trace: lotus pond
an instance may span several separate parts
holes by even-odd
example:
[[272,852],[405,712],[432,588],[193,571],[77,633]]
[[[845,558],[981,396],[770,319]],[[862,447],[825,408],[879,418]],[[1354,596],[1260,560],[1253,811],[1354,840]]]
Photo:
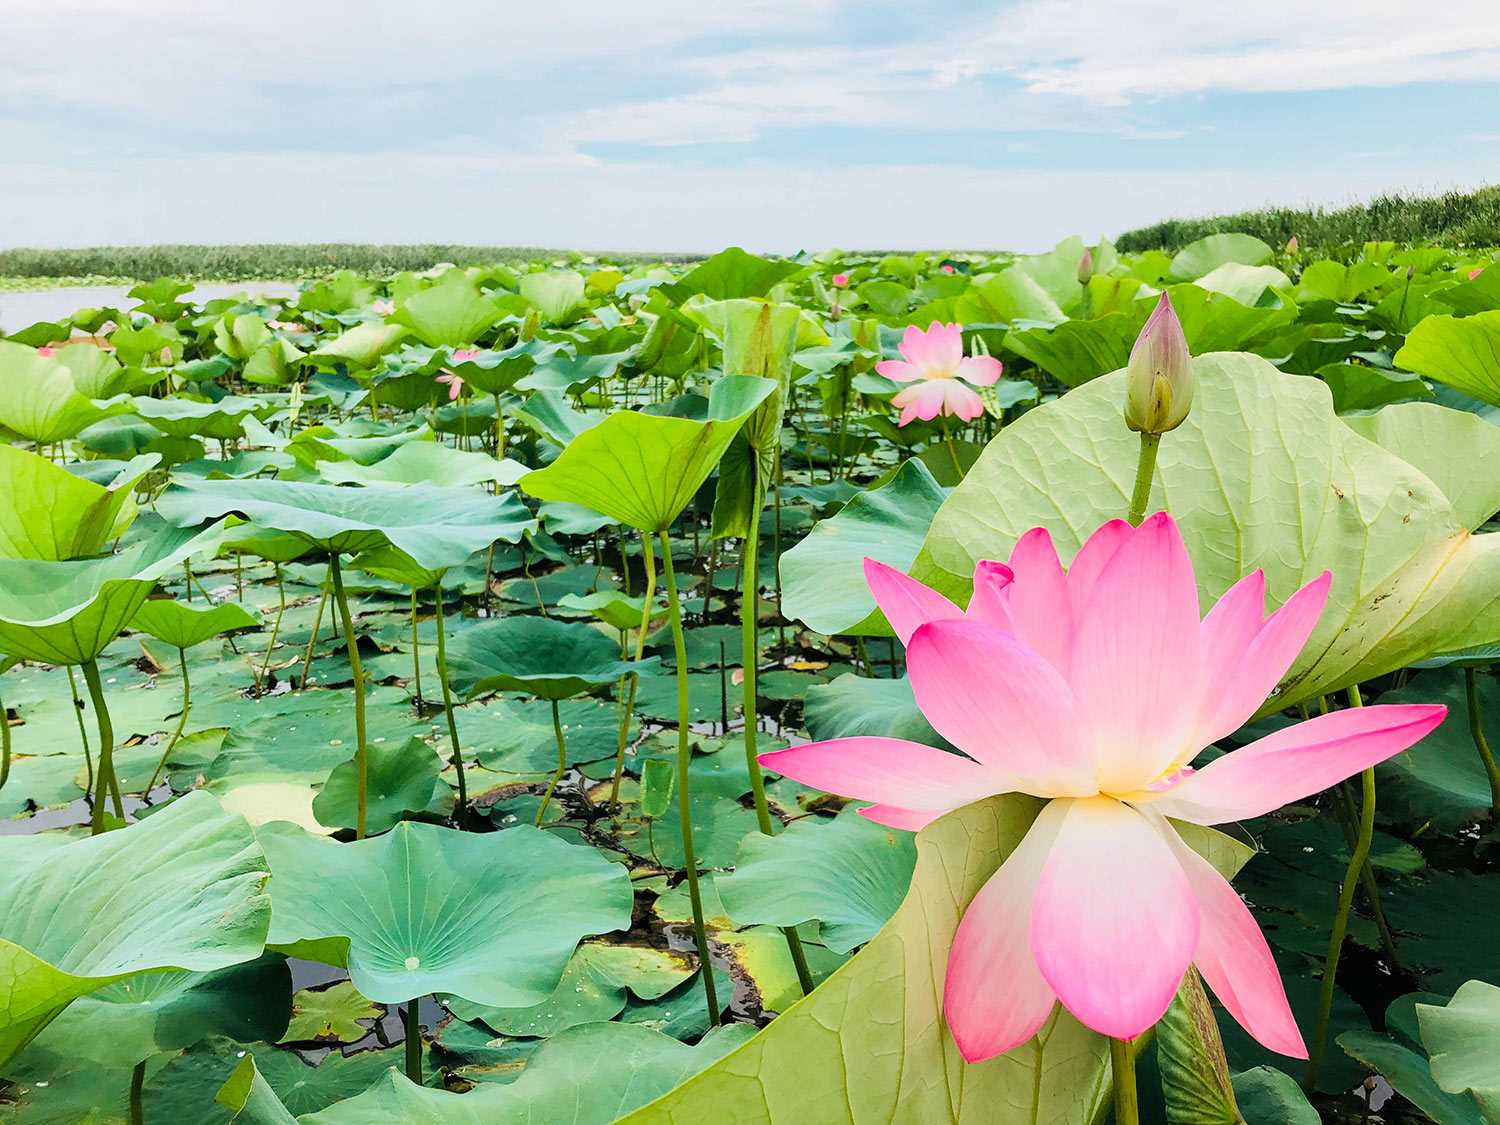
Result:
[[289,295],[198,298],[172,278],[137,285],[126,304],[6,329],[0,344],[0,729],[0,1119],[19,1122],[1021,1122],[1500,1122],[1500,681],[1500,472],[1500,269],[1492,252],[1372,243],[1318,254],[1221,233],[1170,254],[1067,241],[1046,255],[815,255],[769,260],[733,248],[696,264],[565,260],[320,279]]

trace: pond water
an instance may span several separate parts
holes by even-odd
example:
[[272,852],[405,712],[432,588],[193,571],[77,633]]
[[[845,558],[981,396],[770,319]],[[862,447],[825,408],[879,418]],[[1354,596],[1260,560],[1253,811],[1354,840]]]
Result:
[[[22,290],[0,290],[0,328],[15,331],[39,321],[53,321],[86,307],[117,307],[123,309],[134,307],[138,302],[127,296],[130,285],[101,285]],[[298,282],[267,280],[259,281],[202,283],[192,290],[187,298],[197,303],[240,295],[260,295],[279,298],[292,297],[298,292]]]

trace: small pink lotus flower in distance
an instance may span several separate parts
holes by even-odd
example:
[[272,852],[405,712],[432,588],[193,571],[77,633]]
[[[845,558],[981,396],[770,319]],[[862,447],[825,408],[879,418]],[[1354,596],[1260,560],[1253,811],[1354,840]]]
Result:
[[1238,729],[1261,707],[1301,650],[1322,612],[1332,577],[1326,572],[1296,592],[1269,618],[1262,616],[1266,576],[1258,570],[1233,585],[1202,620],[1192,565],[1174,520],[1159,512],[1134,529],[1119,519],[1097,529],[1065,571],[1044,527],[1023,534],[1006,564],[979,562],[967,611],[898,570],[866,560],[869,587],[907,651],[910,683],[923,714],[963,755],[889,737],[849,737],[760,755],[765,768],[816,788],[875,803],[859,812],[877,823],[914,831],[949,811],[994,793],[1020,792],[1048,800],[1027,834],[967,907],[948,957],[944,1003],[947,1023],[963,1056],[972,1063],[1001,1054],[1031,1039],[1059,1003],[1097,1033],[1123,1039],[1143,1033],[1165,1013],[1188,966],[1194,963],[1226,1009],[1262,1044],[1285,1055],[1307,1056],[1275,963],[1252,915],[1224,877],[1187,845],[1169,819],[1209,826],[1256,817],[1320,791],[1413,745],[1441,723],[1447,710],[1439,705],[1379,705],[1335,711],[1277,731],[1194,770],[1189,764],[1203,748]]
[[1298,253],[1300,246],[1298,238],[1294,233],[1288,240],[1285,246],[1285,253],[1289,255],[1294,255]]
[[831,277],[831,283],[833,287],[841,289],[846,288],[849,284],[849,275],[845,273],[837,273]]
[[36,347],[36,352],[39,356],[48,357],[54,357],[56,354],[56,349],[49,345]]
[[451,353],[451,360],[455,363],[464,363],[472,361],[478,357],[481,351],[480,348],[470,347],[454,349]]
[[457,400],[461,393],[465,380],[460,376],[446,370],[435,377],[438,384],[446,384],[449,389],[449,402]]
[[940,266],[941,272],[948,274],[954,274],[956,271],[954,266],[950,263],[944,263]]
[[394,313],[396,307],[393,300],[382,298],[374,300],[371,307],[373,312],[379,316],[388,316]]
[[304,330],[303,326],[299,322],[274,319],[266,322],[268,327],[274,330],[290,332],[300,332]]
[[942,324],[934,320],[925,332],[914,325],[908,326],[898,349],[903,359],[880,361],[875,368],[877,373],[896,382],[909,384],[892,398],[892,404],[902,409],[898,425],[905,426],[914,419],[931,420],[941,414],[969,421],[983,413],[983,402],[971,386],[991,386],[998,380],[1002,371],[1001,361],[989,356],[964,357],[961,327],[957,323]]
[[1484,267],[1480,266],[1470,270],[1467,275],[1467,279],[1471,281],[1474,280],[1484,272]]

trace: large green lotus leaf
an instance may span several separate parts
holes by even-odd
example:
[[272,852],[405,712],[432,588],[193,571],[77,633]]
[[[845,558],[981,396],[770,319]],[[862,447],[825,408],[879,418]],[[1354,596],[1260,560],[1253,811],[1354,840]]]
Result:
[[222,530],[217,524],[204,529],[163,527],[117,554],[81,560],[53,561],[0,559],[0,652],[50,663],[78,664],[95,657],[126,627],[148,597],[158,578],[192,555],[213,546]]
[[480,836],[407,820],[385,835],[342,845],[277,822],[258,830],[273,876],[274,909],[268,943],[324,956],[336,948],[345,950],[351,980],[361,993],[377,1002],[394,1003],[441,991],[502,1008],[542,1003],[552,994],[577,944],[585,936],[629,928],[634,899],[627,871],[590,847],[572,845],[527,824]]
[[1410,333],[1394,358],[1396,365],[1446,384],[1491,404],[1500,404],[1500,309],[1465,317],[1430,316],[1423,319]]
[[1464,983],[1445,1006],[1418,1004],[1416,1010],[1422,1041],[1429,1054],[1431,1074],[1443,1090],[1455,1094],[1469,1091],[1478,1104],[1486,1122],[1492,1125],[1500,1121],[1500,1053],[1495,1049],[1500,1042],[1500,987],[1478,980]]
[[820,941],[835,952],[846,953],[870,940],[889,919],[905,897],[917,857],[913,834],[878,825],[849,809],[830,821],[809,818],[796,821],[775,837],[754,833],[742,840],[734,872],[715,876],[715,883],[725,909],[738,926],[764,924],[792,927],[814,919],[820,922]]
[[938,747],[949,745],[936,732],[918,708],[908,679],[876,678],[844,673],[829,683],[808,686],[804,699],[804,722],[815,741],[866,735],[902,738]]
[[825,634],[879,635],[891,632],[864,581],[863,562],[867,556],[902,570],[909,569],[920,551],[926,532],[947,494],[923,463],[913,458],[904,463],[888,483],[856,495],[837,515],[818,522],[804,539],[781,556],[783,613]]
[[1092,319],[1066,321],[1053,327],[1037,327],[1011,331],[1005,338],[1004,345],[1006,349],[1030,361],[1068,386],[1076,386],[1124,366],[1145,318],[1135,311],[1118,312]]
[[[452,797],[447,784],[439,780],[442,764],[434,750],[420,739],[412,738],[402,743],[383,742],[368,746],[366,789],[367,802],[366,831],[373,834],[385,832],[401,820],[405,812],[423,812],[442,797]],[[358,765],[352,758],[335,767],[312,803],[313,814],[320,824],[333,828],[354,828],[358,819]]]
[[522,478],[521,488],[539,499],[575,502],[645,531],[666,530],[692,499],[750,414],[777,389],[774,380],[733,375],[720,377],[711,388],[705,420],[623,411],[612,414],[601,423],[577,435],[555,462]]
[[545,389],[530,394],[516,414],[520,421],[561,446],[567,446],[581,433],[599,424],[606,417],[602,413],[577,411],[563,393],[557,390]]
[[72,437],[91,424],[110,415],[128,410],[128,404],[122,401],[106,405],[96,403],[78,391],[67,366],[53,358],[39,354],[35,349],[9,341],[0,341],[0,425],[34,442],[49,443]]
[[144,369],[137,367],[122,367],[115,355],[90,342],[79,342],[56,349],[52,357],[67,367],[77,390],[88,399],[104,399],[123,394],[139,393],[165,377],[165,369]]
[[0,494],[9,499],[0,508],[0,557],[60,560],[98,554],[108,540],[123,533],[135,516],[134,487],[161,459],[155,453],[134,458],[118,470],[107,484],[96,483],[58,466],[47,459],[9,445],[0,445]]
[[494,301],[481,295],[476,287],[460,275],[454,275],[458,280],[437,284],[417,292],[404,301],[393,316],[394,321],[411,329],[415,335],[430,347],[463,347],[471,344],[500,318],[500,311]]
[[620,660],[619,642],[590,625],[529,615],[506,617],[467,628],[448,645],[447,659],[450,683],[457,692],[470,698],[495,691],[523,691],[549,700],[568,698],[616,682],[631,671],[651,670],[657,662],[655,657],[639,662]]
[[1296,1081],[1286,1074],[1269,1066],[1259,1066],[1232,1075],[1232,1084],[1238,1107],[1246,1125],[1320,1125],[1322,1119]]
[[534,521],[516,496],[494,497],[477,489],[424,486],[353,488],[311,483],[268,480],[227,481],[191,480],[176,483],[158,502],[158,512],[174,523],[187,526],[234,512],[264,527],[296,533],[318,548],[350,554],[391,544],[404,552],[428,570],[455,566],[497,541],[516,542]]
[[1347,1054],[1386,1079],[1396,1092],[1416,1106],[1426,1119],[1445,1125],[1486,1125],[1475,1100],[1466,1093],[1452,1094],[1442,1089],[1434,1079],[1428,1058],[1404,1043],[1374,1031],[1352,1030],[1338,1035],[1336,1041]]
[[215,1096],[215,1102],[226,1108],[231,1114],[230,1120],[248,1125],[296,1125],[297,1120],[285,1106],[258,1070],[255,1059],[252,1055],[247,1053]]
[[76,1000],[42,1031],[15,1063],[17,1070],[48,1061],[46,1055],[87,1059],[99,1067],[126,1068],[157,1053],[185,1048],[211,1035],[233,1036],[243,1040],[277,1040],[285,1033],[291,1010],[291,978],[284,957],[270,953],[260,958],[209,972],[170,971],[142,973],[110,983]]
[[[916,837],[917,865],[906,900],[878,935],[857,955],[745,1045],[662,1098],[624,1119],[632,1125],[712,1120],[744,1125],[755,1122],[967,1122],[1024,1121],[1040,1125],[1070,1125],[1098,1120],[1109,1093],[1108,1045],[1058,1007],[1034,1040],[1004,1055],[975,1065],[964,1064],[946,1029],[941,1008],[947,955],[958,924],[970,900],[1019,843],[1043,804],[1017,794],[978,801],[931,824]],[[1184,838],[1228,875],[1250,855],[1249,849],[1212,830],[1185,828]]]
[[[1267,306],[1248,306],[1227,295],[1208,291],[1195,284],[1185,283],[1171,286],[1167,289],[1193,354],[1240,350],[1296,320],[1298,313],[1296,306],[1289,301]],[[1149,311],[1157,298],[1146,297],[1136,300],[1136,311]]]
[[174,599],[150,599],[142,605],[130,623],[130,628],[143,631],[170,645],[179,648],[190,648],[218,634],[232,630],[259,627],[259,619],[237,602],[226,602],[205,606],[185,603]]
[[[1328,384],[1333,395],[1336,410],[1341,414],[1357,411],[1374,411],[1387,404],[1415,399],[1432,399],[1433,392],[1425,380],[1412,373],[1385,369],[1366,364],[1344,363],[1329,363],[1318,368],[1315,374]],[[1353,424],[1362,416],[1345,419]]]
[[728,247],[700,264],[669,287],[682,295],[702,294],[713,300],[765,297],[777,284],[798,272],[802,267],[793,262],[761,258],[738,247]]
[[263,416],[274,410],[274,405],[265,400],[238,396],[227,396],[216,402],[201,402],[180,398],[161,399],[141,397],[133,400],[132,409],[163,433],[171,437],[187,438],[196,436],[227,440],[240,437],[244,430],[244,420],[247,415]]
[[705,331],[718,343],[723,353],[723,368],[726,373],[778,378],[788,371],[792,355],[796,349],[803,312],[797,305],[751,299],[709,300],[699,296],[691,299],[682,306],[681,313]]
[[5,856],[10,837],[0,843],[0,860],[7,874],[0,887],[0,1064],[6,1061],[78,997],[135,973],[173,969],[211,971],[260,956],[270,920],[270,901],[265,891],[266,861],[244,819],[225,813],[214,797],[194,792],[126,829],[70,842],[56,848]]
[[[1218,353],[1194,360],[1197,388],[1192,414],[1162,442],[1150,507],[1170,510],[1184,531],[1205,608],[1245,573],[1265,568],[1270,602],[1279,604],[1326,568],[1334,574],[1328,605],[1312,637],[1269,708],[1277,709],[1404,666],[1429,654],[1500,639],[1500,601],[1494,593],[1500,572],[1500,536],[1474,536],[1438,487],[1417,468],[1355,434],[1332,410],[1328,389],[1316,380],[1281,373],[1257,356]],[[912,573],[964,601],[976,560],[1006,558],[1019,535],[1034,526],[1047,526],[1066,559],[1098,525],[1125,512],[1135,472],[1139,439],[1123,426],[1124,371],[1095,381],[1028,413],[1001,432],[936,516]],[[1455,433],[1470,434],[1466,419],[1454,414]]]
[[510,459],[499,460],[482,453],[467,452],[433,442],[414,442],[399,447],[389,456],[367,466],[352,460],[320,461],[317,470],[328,483],[369,485],[380,484],[410,485],[423,484],[447,487],[456,487],[494,481],[506,486],[513,485],[528,471],[526,467]]
[[1046,289],[1024,271],[1014,266],[995,274],[978,277],[972,283],[969,291],[959,298],[955,313],[966,323],[1010,323],[1021,321],[1050,325],[1056,325],[1066,320],[1066,315]]
[[540,311],[547,322],[554,325],[566,323],[585,302],[584,281],[582,275],[574,271],[550,271],[524,275],[519,282],[519,292],[526,301]]
[[1256,306],[1268,288],[1290,289],[1292,284],[1290,278],[1276,267],[1268,265],[1253,266],[1235,262],[1226,262],[1197,278],[1193,283],[1208,291],[1226,295],[1247,306]]
[[516,1080],[507,1084],[484,1083],[465,1095],[415,1085],[393,1068],[365,1093],[300,1119],[303,1125],[386,1125],[393,1120],[449,1125],[605,1125],[672,1088],[743,1043],[751,1032],[747,1024],[715,1029],[694,1047],[649,1028],[623,1023],[592,1023],[573,1028],[550,1040],[539,1049]]
[[1500,508],[1500,480],[1493,474],[1475,472],[1473,467],[1500,461],[1500,429],[1475,415],[1430,403],[1397,403],[1370,414],[1343,417],[1345,424],[1424,473],[1445,494],[1462,526],[1472,529],[1480,526]]
[[330,366],[342,364],[359,369],[373,368],[385,353],[393,348],[408,331],[404,326],[372,321],[359,324],[327,343],[321,345],[307,356],[307,360],[315,365]]
[[1272,248],[1260,239],[1241,233],[1225,233],[1207,236],[1191,243],[1179,250],[1171,261],[1171,275],[1175,280],[1190,281],[1200,278],[1226,263],[1236,263],[1247,266],[1258,266],[1270,260],[1273,254]]

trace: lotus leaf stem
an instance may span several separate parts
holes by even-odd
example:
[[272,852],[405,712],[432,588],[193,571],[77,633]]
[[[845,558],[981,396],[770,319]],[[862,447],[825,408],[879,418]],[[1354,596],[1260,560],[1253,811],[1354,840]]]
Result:
[[148,795],[154,789],[171,754],[183,732],[188,718],[191,705],[190,685],[188,664],[186,660],[186,650],[179,648],[178,653],[183,686],[183,696],[180,716],[177,724],[169,739],[144,791]]
[[[633,671],[628,674],[629,680],[619,730],[616,761],[613,774],[610,799],[611,808],[617,813],[624,761],[639,679],[638,672]],[[637,636],[635,655],[637,661],[642,659],[655,596],[655,564],[653,543],[649,533],[641,532],[646,583],[641,621]],[[622,560],[626,558],[622,528],[621,547]]]
[[99,763],[96,779],[91,822],[91,835],[100,835],[104,830],[104,804],[111,796],[116,817],[124,820],[124,810],[113,768],[114,734],[96,661],[90,658],[82,663],[83,673],[96,714],[100,744]]
[[535,823],[538,828],[542,825],[546,809],[567,768],[567,746],[563,727],[561,723],[559,701],[555,698],[550,701],[554,733],[558,751],[558,765],[544,795],[538,810]]
[[405,1005],[403,1019],[405,1030],[405,1065],[407,1078],[419,1086],[423,1084],[422,1059],[422,1043],[418,1001],[414,998]]
[[334,598],[337,604],[346,646],[350,661],[353,683],[356,732],[357,803],[356,838],[363,839],[366,835],[367,803],[367,758],[366,707],[363,672],[357,644],[357,639],[342,578],[339,553],[335,551],[330,554],[330,573]]
[[1477,670],[1468,666],[1465,670],[1466,691],[1471,735],[1487,776],[1491,794],[1493,819],[1500,822],[1500,767],[1489,744],[1485,733],[1478,689]]
[[456,770],[458,791],[456,813],[461,815],[467,803],[467,795],[464,763],[457,728],[447,668],[444,605],[444,596],[440,579],[435,586],[437,643],[436,658],[439,681],[444,703],[444,709],[452,750],[451,762]]

